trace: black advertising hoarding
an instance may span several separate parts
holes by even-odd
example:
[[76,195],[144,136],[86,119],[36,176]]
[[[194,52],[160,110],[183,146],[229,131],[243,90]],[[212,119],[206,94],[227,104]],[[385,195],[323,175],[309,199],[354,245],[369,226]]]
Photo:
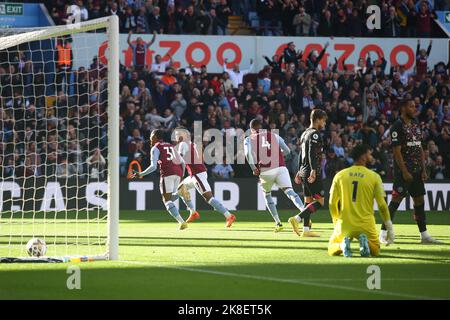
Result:
[[[28,179],[4,180],[0,181],[0,212],[12,211],[52,211],[75,210],[88,207],[93,208],[100,207],[106,210],[107,206],[106,196],[107,190],[107,181],[97,181],[93,179],[86,181],[78,180],[78,188],[76,179],[61,179],[29,178]],[[230,211],[241,210],[265,210],[264,198],[255,178],[247,178],[243,179],[221,180],[209,180],[215,198],[222,202]],[[120,178],[120,210],[164,210],[159,189],[159,179],[155,178],[131,180]],[[425,209],[450,212],[450,183],[426,183],[427,194],[425,198]],[[281,190],[273,190],[273,196],[279,209],[296,209]],[[212,209],[193,188],[191,195],[198,209]],[[409,197],[400,206],[399,210],[412,209],[412,201]],[[324,184],[325,189],[326,205],[328,201],[328,192],[331,181],[327,180]],[[389,201],[392,183],[385,183],[385,189]],[[302,196],[301,187],[294,184],[294,189]],[[178,199],[181,208],[185,208],[183,203]]]

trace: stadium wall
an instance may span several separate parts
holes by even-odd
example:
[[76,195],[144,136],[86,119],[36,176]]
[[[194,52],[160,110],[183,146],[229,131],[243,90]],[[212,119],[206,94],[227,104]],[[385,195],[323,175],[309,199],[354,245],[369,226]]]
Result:
[[[107,182],[92,180],[82,187],[77,187],[76,181],[72,179],[49,180],[44,178],[27,178],[29,179],[4,180],[0,182],[0,212],[29,210],[36,211],[50,211],[75,210],[86,207],[94,208],[99,206],[106,210],[107,204],[105,197],[107,190]],[[212,189],[216,198],[232,211],[241,210],[252,210],[265,211],[264,198],[255,178],[247,178],[222,181],[210,179]],[[157,178],[131,181],[121,177],[120,186],[120,210],[164,210],[159,189],[159,182]],[[435,210],[450,213],[450,185],[449,181],[426,183],[425,210]],[[293,209],[293,205],[282,192],[274,189],[273,194],[279,209]],[[200,210],[210,208],[195,190],[191,190],[191,195]],[[412,199],[408,198],[402,204],[398,210],[412,209]],[[385,188],[389,202],[391,195],[392,183],[384,183]],[[325,193],[327,198],[331,181],[327,180],[325,184]],[[295,185],[295,190],[301,194],[299,186]],[[180,208],[185,209],[183,203]]]
[[[337,38],[315,37],[279,37],[237,36],[197,36],[193,37],[188,35],[158,35],[155,42],[147,52],[147,64],[151,64],[156,54],[162,55],[164,61],[169,60],[168,53],[173,57],[174,67],[186,67],[190,64],[196,67],[206,65],[209,73],[218,73],[223,72],[223,63],[225,58],[229,58],[228,67],[236,63],[241,64],[241,69],[248,69],[250,59],[254,60],[253,72],[256,73],[267,64],[263,57],[265,55],[271,58],[275,53],[281,54],[286,44],[292,41],[296,44],[296,49],[303,51],[306,57],[312,50],[321,50],[326,42],[330,42],[330,46],[321,62],[322,69],[335,62],[335,57],[339,62],[339,67],[344,59],[348,69],[352,71],[360,57],[366,58],[367,52],[371,53],[372,61],[381,55],[385,57],[387,61],[386,73],[392,64],[405,64],[408,70],[414,67],[417,38]],[[81,66],[89,67],[93,57],[98,56],[103,63],[107,63],[107,43],[100,40],[95,35],[83,34],[74,37],[74,55],[77,55],[75,69]],[[433,39],[433,47],[428,60],[428,65],[433,66],[442,60],[446,64],[448,60],[448,39]],[[122,64],[128,67],[132,65],[132,49],[127,45],[127,34],[120,34],[120,60]],[[131,36],[133,43],[138,36],[149,42],[153,35],[140,34]],[[421,47],[426,49],[429,44],[429,40],[421,39]]]

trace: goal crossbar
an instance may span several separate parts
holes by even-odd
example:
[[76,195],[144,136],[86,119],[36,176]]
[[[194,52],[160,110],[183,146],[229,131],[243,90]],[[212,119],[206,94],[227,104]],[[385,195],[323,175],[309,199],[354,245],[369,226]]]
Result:
[[36,28],[8,28],[0,29],[0,34],[12,34],[10,35],[2,36],[0,43],[0,50],[2,50],[25,43],[33,41],[38,41],[51,38],[62,37],[75,33],[87,32],[104,28],[107,28],[113,24],[114,16],[107,17],[90,20],[89,21],[72,24],[59,26]]

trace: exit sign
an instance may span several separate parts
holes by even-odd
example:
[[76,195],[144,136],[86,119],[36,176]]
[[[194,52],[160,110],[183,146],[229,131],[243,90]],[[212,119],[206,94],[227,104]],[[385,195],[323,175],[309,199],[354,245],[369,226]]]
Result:
[[0,15],[15,15],[15,16],[19,15],[23,15],[23,4],[17,3],[0,3]]

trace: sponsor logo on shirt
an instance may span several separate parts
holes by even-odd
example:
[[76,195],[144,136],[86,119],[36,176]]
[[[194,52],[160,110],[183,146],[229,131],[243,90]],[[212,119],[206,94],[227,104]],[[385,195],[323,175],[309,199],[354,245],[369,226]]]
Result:
[[419,146],[421,145],[421,141],[410,141],[412,142],[407,142],[407,146],[410,147]]

